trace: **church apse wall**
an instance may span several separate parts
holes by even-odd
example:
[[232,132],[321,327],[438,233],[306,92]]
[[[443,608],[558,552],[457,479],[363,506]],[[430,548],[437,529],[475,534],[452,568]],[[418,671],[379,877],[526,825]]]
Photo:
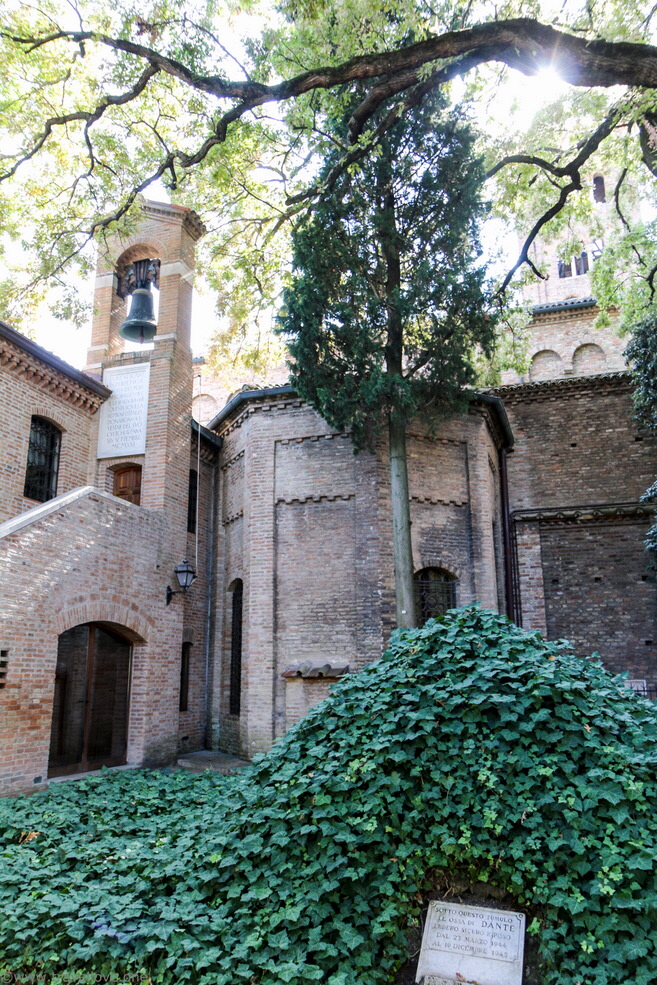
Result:
[[[221,521],[217,599],[218,640],[214,677],[222,682],[213,705],[213,733],[219,748],[246,756],[266,748],[317,701],[326,696],[328,684],[347,670],[354,672],[378,657],[394,625],[395,612],[389,479],[385,439],[374,454],[366,451],[355,456],[349,436],[335,432],[288,387],[243,392],[211,424],[223,438],[220,469]],[[417,422],[410,427],[408,442],[413,544],[416,569],[441,568],[457,581],[456,605],[476,600],[496,608],[501,599],[495,531],[501,528],[497,466],[500,437],[491,409],[480,407],[455,421],[443,424],[435,436]],[[242,593],[240,651],[236,652],[235,591]],[[239,680],[240,706],[233,699]]]

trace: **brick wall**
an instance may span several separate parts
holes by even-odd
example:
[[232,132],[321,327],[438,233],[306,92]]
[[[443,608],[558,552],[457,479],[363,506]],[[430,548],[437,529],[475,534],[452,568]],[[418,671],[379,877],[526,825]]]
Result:
[[650,521],[649,510],[638,502],[657,471],[657,450],[653,438],[639,433],[633,420],[629,378],[625,373],[606,376],[555,381],[497,389],[505,403],[517,444],[508,459],[510,507],[514,521],[518,577],[523,626],[546,632],[549,638],[569,638],[584,657],[596,649],[612,671],[630,670],[630,677],[657,679],[653,642],[657,637],[656,583],[648,576],[643,541]]
[[649,525],[647,517],[620,517],[569,524],[543,523],[540,527],[541,552],[546,592],[546,612],[547,632],[550,639],[565,638],[572,640],[579,652],[587,655],[593,651],[599,653],[609,670],[619,673],[630,670],[630,678],[641,678],[657,682],[657,594],[654,580],[647,575],[643,542]]
[[[537,310],[527,327],[528,341],[527,354],[528,366],[523,378],[524,382],[546,380],[560,377],[577,376],[623,371],[626,367],[623,353],[627,343],[617,335],[614,322],[607,327],[597,328],[595,324],[599,311],[594,303],[582,308],[565,308],[561,310]],[[502,382],[506,385],[521,383],[521,376],[512,369],[502,372]]]
[[95,418],[100,405],[107,395],[100,395],[80,381],[81,374],[70,368],[72,376],[46,362],[48,354],[43,350],[43,360],[31,352],[38,348],[4,325],[4,332],[0,337],[0,466],[0,523],[34,506],[36,502],[23,496],[32,415],[42,417],[55,424],[62,431],[57,488],[59,494],[92,481],[93,471],[92,451],[95,447]]
[[0,649],[7,651],[9,663],[5,689],[0,690],[0,792],[17,792],[43,784],[47,776],[58,638],[65,630],[89,622],[101,622],[114,626],[134,643],[128,739],[128,762],[169,762],[178,746],[178,701],[182,608],[165,605],[165,590],[172,560],[166,550],[169,534],[164,516],[90,489],[72,502],[60,498],[23,516],[25,526],[13,530],[14,520],[0,527],[0,583],[3,589],[0,610]]
[[516,441],[514,449],[508,460],[511,510],[530,509],[608,502],[635,502],[652,482],[656,465],[654,440],[638,432],[632,417],[631,391],[628,376],[621,374],[607,378],[553,382],[514,388],[499,388],[496,392],[503,398]]
[[214,626],[211,620],[213,609],[209,602],[214,592],[215,562],[213,531],[214,527],[218,449],[201,436],[201,456],[198,460],[198,431],[191,447],[189,467],[198,473],[198,511],[196,519],[196,532],[188,531],[186,556],[196,569],[197,577],[186,596],[177,596],[174,602],[184,605],[183,642],[189,643],[188,708],[180,711],[179,722],[180,749],[184,751],[200,750],[206,746],[208,718],[208,692],[214,685],[209,676],[211,647]]

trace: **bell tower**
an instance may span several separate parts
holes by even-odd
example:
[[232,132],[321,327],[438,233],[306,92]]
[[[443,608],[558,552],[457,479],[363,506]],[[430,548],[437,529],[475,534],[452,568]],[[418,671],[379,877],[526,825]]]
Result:
[[[195,245],[206,230],[197,215],[185,207],[144,201],[142,206],[143,218],[133,236],[110,243],[110,252],[98,264],[95,288],[95,310],[86,371],[101,376],[113,393],[100,419],[95,483],[103,490],[117,493],[113,477],[124,468],[142,469],[138,504],[147,508],[165,511],[174,528],[184,531],[187,503],[192,385],[192,365],[190,345],[191,314]],[[140,301],[140,271],[148,281],[148,294],[153,287],[156,327],[152,342],[140,345],[134,332],[135,342],[126,341],[119,332],[126,319],[130,300]],[[183,559],[185,540],[181,533],[181,555],[175,563]]]
[[[128,760],[151,764],[170,762],[178,750],[182,646],[190,631],[206,580],[202,571],[194,590],[168,604],[167,586],[176,584],[176,570],[187,557],[190,480],[192,369],[190,337],[195,246],[205,230],[196,213],[177,205],[143,202],[143,217],[132,236],[113,240],[97,267],[94,320],[86,371],[101,377],[112,392],[98,417],[98,439],[92,471],[97,489],[117,497],[98,562],[98,575],[103,585],[112,586],[116,568],[136,572],[126,590],[133,593],[133,605],[145,608],[151,621],[141,646],[135,646],[132,666]],[[129,342],[119,333],[128,313],[129,301],[143,291],[149,303],[129,307],[133,326],[127,331]],[[132,529],[128,555],[113,535],[124,525]],[[155,332],[151,342],[139,343],[139,335],[149,336],[151,321]]]

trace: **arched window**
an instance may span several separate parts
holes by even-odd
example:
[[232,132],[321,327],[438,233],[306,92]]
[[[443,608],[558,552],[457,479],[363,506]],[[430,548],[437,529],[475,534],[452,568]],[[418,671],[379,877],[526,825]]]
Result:
[[448,609],[453,608],[457,605],[457,591],[458,581],[454,575],[441,568],[424,568],[414,575],[416,607],[416,614],[418,625],[424,625],[428,619],[441,617]]
[[191,642],[183,642],[181,656],[180,688],[179,697],[179,712],[185,712],[189,710],[189,686]]
[[24,491],[24,497],[42,502],[48,501],[56,496],[61,437],[61,432],[55,425],[45,418],[32,416],[31,423]]
[[229,713],[236,716],[240,715],[241,705],[241,680],[242,658],[242,621],[243,599],[243,582],[239,579],[234,582],[232,593],[231,647],[230,676]]
[[604,176],[596,175],[593,179],[593,197],[595,202],[602,203],[606,202],[606,193]]

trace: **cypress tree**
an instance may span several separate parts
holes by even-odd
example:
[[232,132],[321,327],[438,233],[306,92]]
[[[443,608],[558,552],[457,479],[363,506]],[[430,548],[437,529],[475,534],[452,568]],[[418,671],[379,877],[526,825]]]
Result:
[[387,424],[390,464],[398,626],[415,626],[415,615],[405,428],[416,414],[433,422],[464,408],[476,376],[474,358],[478,350],[490,355],[494,344],[496,317],[480,256],[479,227],[486,210],[481,195],[483,164],[474,152],[474,132],[464,119],[433,94],[386,131],[364,161],[340,171],[336,166],[343,151],[338,147],[327,155],[320,178],[328,187],[313,210],[293,231],[293,280],[286,290],[279,330],[286,336],[291,354],[291,382],[334,428],[350,431],[356,450],[373,447],[382,427]]

